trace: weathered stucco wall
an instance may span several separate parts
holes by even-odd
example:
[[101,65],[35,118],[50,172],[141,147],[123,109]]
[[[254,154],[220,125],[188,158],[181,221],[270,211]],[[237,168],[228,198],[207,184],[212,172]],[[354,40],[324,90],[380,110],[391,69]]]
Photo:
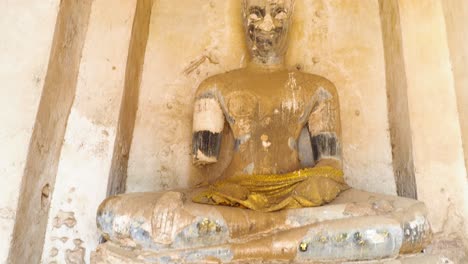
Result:
[[468,190],[467,173],[464,161],[459,115],[457,107],[457,97],[448,44],[443,10],[441,1],[436,0],[412,1],[398,0],[401,25],[403,53],[406,71],[408,92],[409,117],[411,125],[411,133],[418,198],[429,205],[430,217],[434,231],[438,234],[450,234],[464,238],[468,237],[468,230],[465,222],[468,217]]
[[[179,187],[186,187],[215,177],[225,163],[203,170],[192,167],[190,154],[193,96],[198,84],[209,76],[244,66],[245,52],[240,17],[239,1],[188,1],[182,8],[167,0],[160,0],[153,10],[138,110],[128,169],[127,191],[154,191]],[[345,171],[349,183],[356,188],[392,194],[396,193],[392,170],[391,151],[388,128],[385,83],[385,74],[378,2],[374,0],[361,1],[358,6],[352,1],[297,1],[295,15],[295,31],[290,33],[292,42],[288,56],[288,62],[291,67],[299,66],[304,71],[326,76],[337,85],[341,101]]]
[[381,22],[382,26],[382,35],[385,53],[386,71],[386,83],[388,99],[388,114],[389,118],[392,147],[392,156],[397,194],[401,196],[417,199],[417,189],[414,171],[414,164],[412,144],[411,129],[409,113],[407,80],[402,42],[400,14],[399,10],[398,1],[379,0]]
[[2,35],[0,42],[0,76],[2,83],[0,90],[0,104],[2,108],[0,112],[0,172],[2,183],[0,190],[0,263],[6,263],[15,222],[18,199],[20,195],[19,190],[27,158],[29,145],[34,126],[47,69],[59,5],[59,0],[20,0],[16,1],[0,1],[0,28]]
[[136,114],[138,107],[138,100],[141,81],[147,42],[149,33],[149,29],[153,0],[140,0],[137,3],[133,24],[131,38],[129,46],[122,103],[120,110],[119,124],[118,124],[114,150],[112,161],[111,170],[109,174],[109,181],[107,191],[107,196],[124,193],[126,185],[129,154],[134,131]]
[[34,128],[30,144],[29,151],[21,187],[16,220],[14,229],[12,246],[9,255],[8,263],[39,263],[40,253],[44,239],[52,193],[66,125],[71,106],[75,96],[75,91],[83,45],[86,33],[91,3],[87,1],[71,1],[61,2],[57,20],[48,68]]
[[128,50],[136,2],[124,0],[96,0],[92,2],[90,17],[79,70],[75,97],[69,116],[58,166],[57,175],[48,216],[48,221],[42,255],[42,263],[83,263],[88,262],[91,249],[95,248],[100,238],[96,228],[95,217],[98,205],[105,198],[113,153],[117,127],[122,98]]
[[341,0],[333,0],[307,1],[296,1],[296,26],[291,39],[292,43],[289,52],[289,64],[299,66],[305,71],[324,76],[334,82],[337,87],[340,100],[343,143],[344,168],[346,180],[352,187],[370,191],[392,194],[396,194],[396,190],[392,167],[392,161],[387,112],[387,103],[384,56],[378,1],[372,0],[361,0],[357,5],[355,1]]
[[460,120],[465,159],[465,164],[468,164],[468,43],[468,5],[466,1],[462,0],[444,0],[442,4],[444,12],[446,28],[450,53],[452,69],[453,72]]

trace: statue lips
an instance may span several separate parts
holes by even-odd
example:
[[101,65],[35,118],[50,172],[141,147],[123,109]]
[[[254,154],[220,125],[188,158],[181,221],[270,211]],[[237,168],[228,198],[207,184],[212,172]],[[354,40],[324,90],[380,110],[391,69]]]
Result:
[[256,31],[254,35],[255,43],[258,44],[256,45],[264,48],[270,48],[274,46],[274,44],[279,37],[280,35],[278,32],[274,31],[272,32]]
[[273,46],[273,42],[269,39],[267,39],[257,38],[256,42],[256,46],[262,48],[264,50],[268,50],[272,48]]

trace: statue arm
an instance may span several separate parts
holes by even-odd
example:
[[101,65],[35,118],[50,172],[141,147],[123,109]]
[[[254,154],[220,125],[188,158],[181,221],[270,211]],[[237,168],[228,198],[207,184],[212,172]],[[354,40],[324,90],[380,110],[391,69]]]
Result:
[[193,127],[192,150],[193,160],[194,164],[199,165],[209,164],[217,162],[220,150],[222,131],[224,127],[224,114],[215,95],[207,94],[198,95],[195,101],[193,120]]
[[341,138],[341,127],[338,96],[335,88],[333,84],[329,83],[327,85],[318,89],[315,95],[315,102],[308,121],[315,166],[332,166],[338,169],[342,169]]

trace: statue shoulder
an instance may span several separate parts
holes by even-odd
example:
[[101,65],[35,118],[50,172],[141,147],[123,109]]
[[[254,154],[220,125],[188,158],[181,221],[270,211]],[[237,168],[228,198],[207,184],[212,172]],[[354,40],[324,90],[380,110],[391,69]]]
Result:
[[214,75],[202,81],[199,85],[196,92],[196,97],[205,96],[210,94],[214,94],[218,92],[219,88],[219,79],[217,75]]
[[235,71],[231,71],[211,76],[204,80],[200,83],[197,89],[196,95],[197,97],[207,95],[213,95],[218,94],[216,95],[221,95],[223,92],[232,81],[229,81],[236,78],[234,76],[238,75],[239,70],[233,70]]
[[300,78],[302,81],[302,86],[314,92],[318,91],[319,89],[321,90],[325,89],[324,90],[330,93],[333,97],[338,96],[337,90],[335,84],[331,81],[325,77],[313,74],[301,72],[299,72]]

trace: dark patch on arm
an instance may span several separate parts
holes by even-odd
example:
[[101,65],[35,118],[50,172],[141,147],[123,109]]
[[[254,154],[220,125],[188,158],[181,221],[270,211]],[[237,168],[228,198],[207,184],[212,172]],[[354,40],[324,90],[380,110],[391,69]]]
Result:
[[192,153],[196,159],[198,151],[201,151],[205,156],[210,157],[218,157],[220,150],[221,141],[222,133],[215,133],[205,130],[202,131],[198,131],[193,133],[192,144]]
[[316,162],[322,158],[323,157],[338,157],[339,155],[339,143],[337,138],[335,134],[333,133],[321,133],[319,134],[311,137],[311,141],[313,153],[314,161]]
[[237,152],[238,150],[239,152],[239,150],[241,143],[240,139],[235,139],[234,146],[233,150]]

